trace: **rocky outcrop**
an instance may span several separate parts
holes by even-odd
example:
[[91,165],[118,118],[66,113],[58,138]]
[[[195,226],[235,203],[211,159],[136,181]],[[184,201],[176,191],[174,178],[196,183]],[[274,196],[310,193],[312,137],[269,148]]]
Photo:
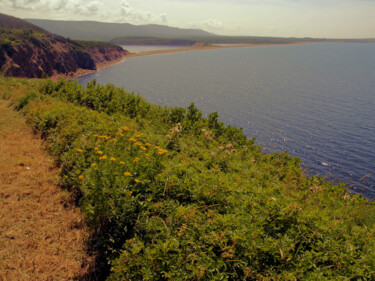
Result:
[[115,47],[109,48],[104,46],[100,46],[98,47],[94,47],[88,50],[88,52],[93,59],[96,63],[97,64],[102,64],[108,62],[117,60],[128,54],[128,52],[117,46]]
[[53,75],[69,75],[75,73],[78,69],[92,70],[96,70],[97,65],[124,57],[128,53],[121,48],[109,46],[92,47],[85,49],[77,49],[68,42],[63,42],[55,40],[45,39],[43,43],[30,41],[21,45],[13,47],[13,49],[7,52],[5,51],[2,57],[0,53],[0,68],[5,76],[34,78],[49,77]]
[[27,22],[17,18],[5,15],[0,13],[0,75],[19,77],[35,78],[57,76],[70,76],[82,70],[95,70],[101,65],[126,56],[128,52],[117,46],[101,42],[74,41],[49,32]]

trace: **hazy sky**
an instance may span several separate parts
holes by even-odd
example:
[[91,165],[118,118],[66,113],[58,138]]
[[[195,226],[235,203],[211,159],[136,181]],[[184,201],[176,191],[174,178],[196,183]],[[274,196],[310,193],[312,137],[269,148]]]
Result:
[[287,37],[293,36],[300,37],[355,38],[375,38],[375,0],[0,0],[0,12],[22,18],[35,18],[69,20],[90,20],[110,22],[125,22],[135,24],[143,24],[154,23],[186,28],[200,28],[217,34],[232,35],[276,36]]

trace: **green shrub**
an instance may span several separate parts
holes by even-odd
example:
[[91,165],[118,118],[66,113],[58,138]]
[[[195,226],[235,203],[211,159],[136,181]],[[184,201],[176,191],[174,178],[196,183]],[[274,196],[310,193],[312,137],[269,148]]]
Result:
[[37,94],[34,92],[32,92],[20,98],[14,106],[14,109],[18,111],[22,109],[31,101],[37,98]]
[[0,49],[4,50],[6,54],[10,57],[12,57],[15,52],[16,52],[13,46],[11,41],[8,39],[5,40],[1,42],[0,43]]
[[92,239],[97,249],[112,267],[109,280],[346,280],[375,280],[375,242],[375,204],[359,196],[349,194],[343,186],[335,186],[316,176],[308,178],[301,171],[300,160],[285,153],[265,154],[254,143],[254,139],[248,140],[239,129],[220,123],[215,112],[205,119],[193,103],[187,109],[167,108],[151,105],[141,98],[110,85],[102,86],[93,81],[84,89],[75,82],[61,81],[56,83],[49,81],[41,88],[41,98],[31,101],[25,109],[30,123],[48,140],[52,152],[61,166],[61,183],[79,195],[82,209],[95,235]]

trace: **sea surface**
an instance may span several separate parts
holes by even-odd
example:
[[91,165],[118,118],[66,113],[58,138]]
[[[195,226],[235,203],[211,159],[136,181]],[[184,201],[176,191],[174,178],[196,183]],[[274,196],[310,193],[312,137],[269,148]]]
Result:
[[290,155],[301,157],[302,165],[308,169],[309,175],[317,174],[333,181],[346,183],[354,193],[360,193],[368,198],[375,199],[375,44],[353,43],[316,43],[318,44],[265,46],[172,53],[130,58],[121,63],[78,79],[79,83],[83,84],[95,78],[99,83],[112,83],[118,86],[123,86],[127,91],[139,93],[152,103],[186,107],[192,102],[206,114],[217,111],[221,120],[228,124],[243,128],[246,135],[250,138],[256,137],[256,143],[262,145],[264,152],[288,151]]

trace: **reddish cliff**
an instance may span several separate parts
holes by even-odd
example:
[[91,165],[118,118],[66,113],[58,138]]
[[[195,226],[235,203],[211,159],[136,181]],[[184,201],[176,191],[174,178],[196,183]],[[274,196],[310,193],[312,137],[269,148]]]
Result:
[[95,70],[103,65],[113,61],[117,61],[126,56],[128,52],[117,46],[109,44],[96,42],[80,42],[67,39],[42,30],[29,24],[25,25],[27,29],[13,29],[15,25],[18,28],[22,28],[22,20],[0,14],[0,73],[5,76],[34,78],[58,76],[71,76],[83,70]]

